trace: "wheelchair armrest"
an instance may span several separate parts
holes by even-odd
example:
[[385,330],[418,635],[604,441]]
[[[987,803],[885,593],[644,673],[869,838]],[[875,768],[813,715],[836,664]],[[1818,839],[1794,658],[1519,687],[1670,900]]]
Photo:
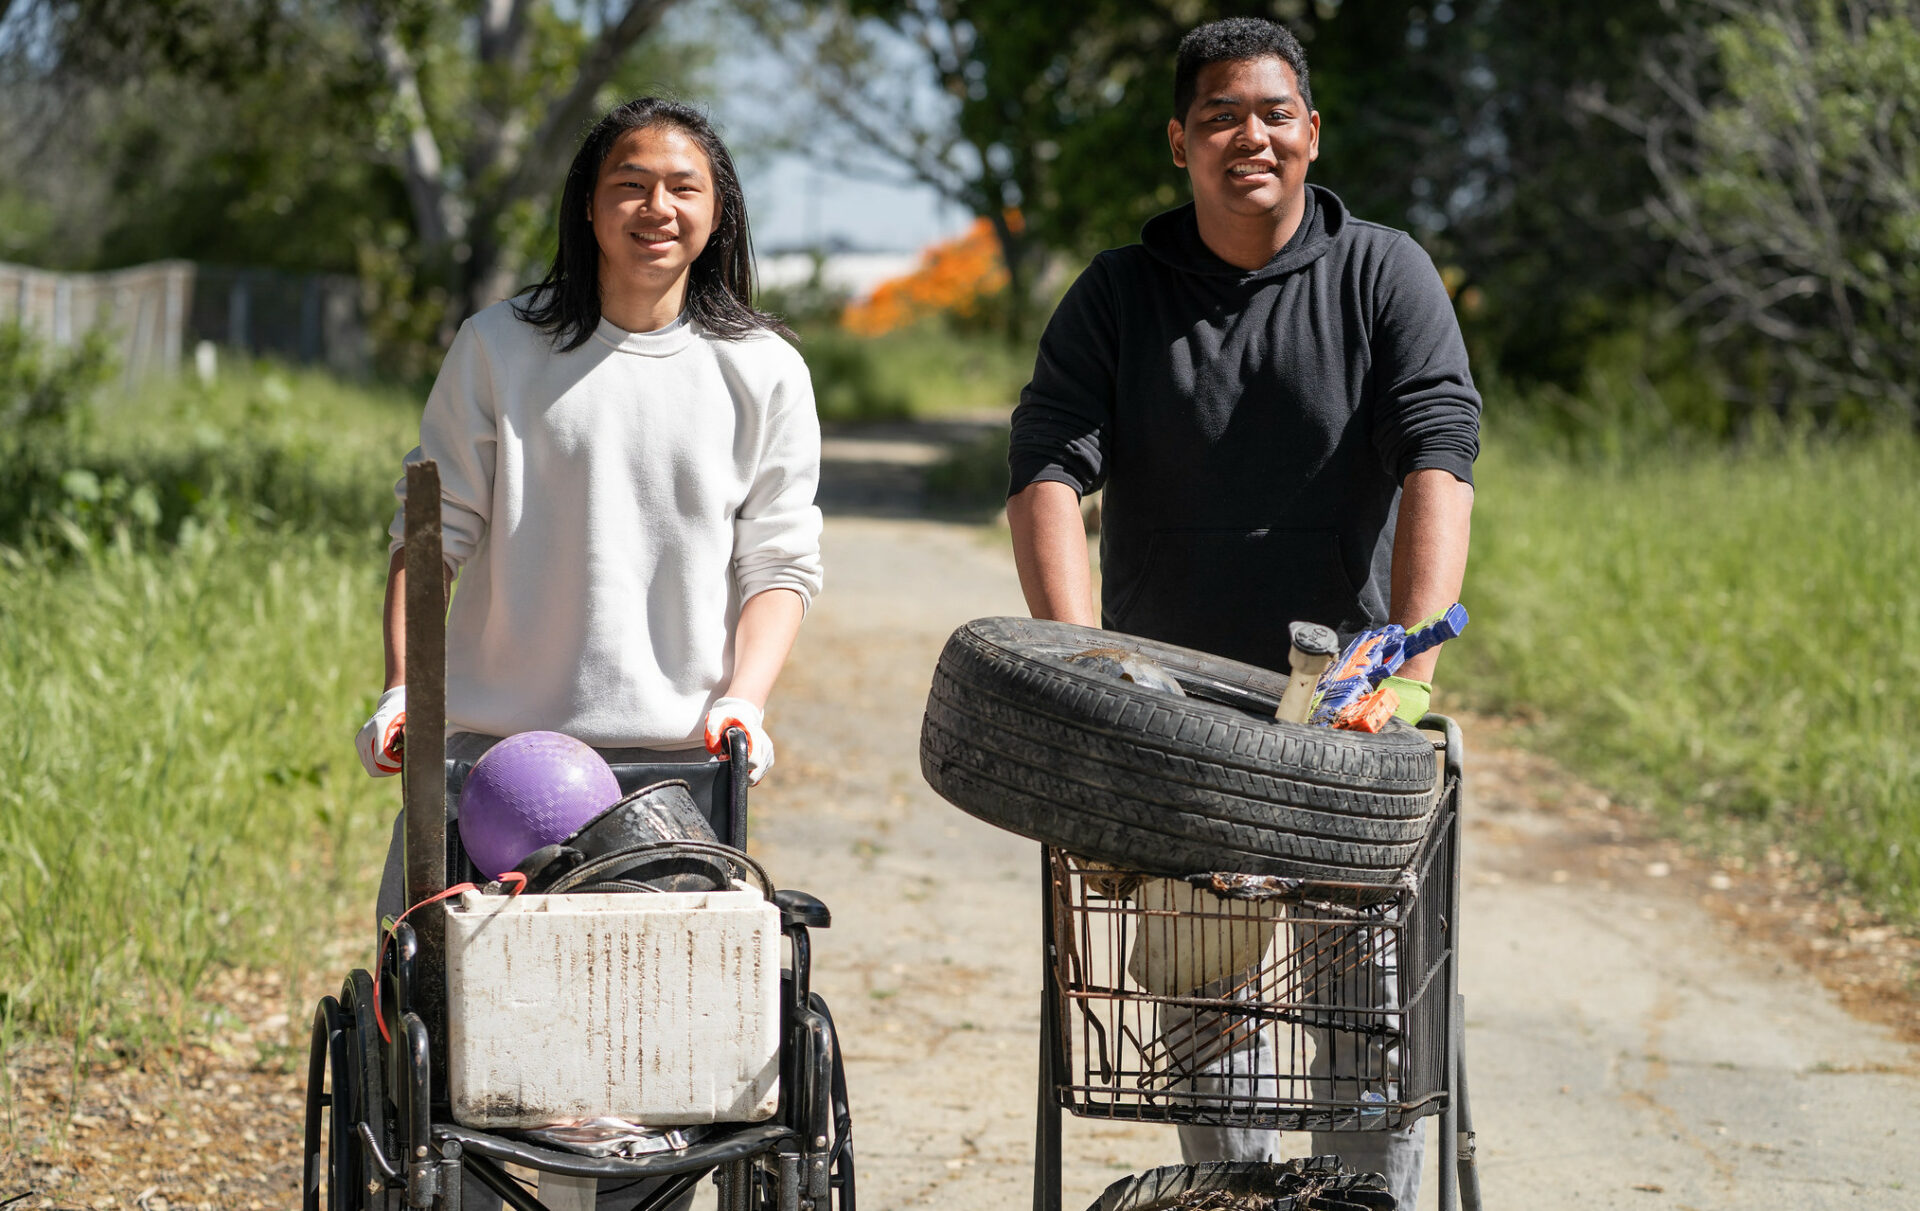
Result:
[[777,890],[772,897],[775,905],[781,912],[784,925],[797,925],[818,929],[829,928],[831,921],[831,915],[826,905],[814,896],[802,890]]

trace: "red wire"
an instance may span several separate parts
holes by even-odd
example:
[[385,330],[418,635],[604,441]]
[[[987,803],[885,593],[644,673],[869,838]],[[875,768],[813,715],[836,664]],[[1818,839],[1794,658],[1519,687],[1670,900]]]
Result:
[[[384,973],[384,959],[387,946],[400,923],[416,909],[467,891],[480,889],[473,882],[461,882],[408,908],[383,933],[379,950],[377,954],[373,985],[373,1007],[375,1020],[383,1042],[391,1044],[391,1037],[382,1013],[380,989]],[[516,897],[526,888],[527,877],[517,870],[501,873],[497,882],[514,882],[508,897]]]

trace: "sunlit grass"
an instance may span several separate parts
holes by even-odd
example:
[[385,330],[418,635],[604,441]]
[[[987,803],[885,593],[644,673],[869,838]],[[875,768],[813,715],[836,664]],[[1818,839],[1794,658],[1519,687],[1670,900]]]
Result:
[[350,736],[378,686],[379,553],[326,536],[261,531],[216,539],[206,533],[176,551],[102,548],[79,564],[13,560],[0,573],[0,951],[8,956],[0,987],[16,1022],[60,1035],[103,1033],[135,1051],[184,1039],[197,1023],[195,997],[216,965],[274,966],[331,939],[312,934],[370,897],[393,792],[366,779],[350,749]]
[[364,777],[349,744],[380,685],[379,612],[391,481],[417,427],[417,403],[309,373],[238,366],[209,391],[188,380],[99,405],[79,434],[49,452],[153,488],[170,514],[156,526],[127,510],[90,512],[64,500],[56,524],[28,529],[22,546],[0,548],[0,955],[0,1011],[8,1030],[107,1038],[132,1055],[179,1044],[205,1022],[204,981],[218,966],[298,967],[346,916],[369,908],[396,791]]
[[1480,463],[1468,599],[1474,625],[1442,664],[1442,684],[1479,704],[1536,719],[1535,738],[1602,786],[1633,794],[1722,845],[1779,842],[1902,920],[1920,921],[1920,458],[1920,442],[1896,434],[1877,442],[1765,441],[1745,449],[1579,462],[1494,443]]

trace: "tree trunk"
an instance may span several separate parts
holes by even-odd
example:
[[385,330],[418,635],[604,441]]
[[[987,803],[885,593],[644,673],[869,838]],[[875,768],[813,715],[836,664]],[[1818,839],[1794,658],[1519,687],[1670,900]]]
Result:
[[1001,212],[987,216],[997,238],[1008,277],[1006,318],[1004,335],[1011,344],[1022,345],[1028,337],[1032,310],[1033,269],[1040,249],[1026,233],[1019,220]]
[[635,45],[654,30],[677,0],[630,0],[616,20],[609,20],[585,49],[564,94],[550,102],[537,122],[525,96],[534,0],[487,0],[477,23],[477,55],[484,76],[474,137],[458,151],[458,174],[451,172],[423,100],[414,59],[390,23],[375,24],[370,33],[406,131],[400,167],[414,217],[423,279],[442,282],[450,293],[445,321],[439,326],[442,343],[450,343],[460,321],[514,292],[520,268],[508,262],[501,222],[516,204],[557,190],[560,175],[574,152],[574,132],[592,118],[597,95]]

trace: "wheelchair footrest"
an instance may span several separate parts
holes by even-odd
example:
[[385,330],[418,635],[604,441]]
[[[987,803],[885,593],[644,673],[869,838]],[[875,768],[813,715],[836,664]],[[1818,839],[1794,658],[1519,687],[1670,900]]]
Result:
[[633,1179],[707,1169],[770,1151],[786,1143],[799,1141],[799,1135],[778,1122],[747,1124],[715,1129],[699,1142],[683,1149],[632,1159],[590,1156],[553,1149],[450,1123],[436,1122],[431,1130],[435,1142],[458,1141],[466,1151],[545,1172],[581,1177]]

